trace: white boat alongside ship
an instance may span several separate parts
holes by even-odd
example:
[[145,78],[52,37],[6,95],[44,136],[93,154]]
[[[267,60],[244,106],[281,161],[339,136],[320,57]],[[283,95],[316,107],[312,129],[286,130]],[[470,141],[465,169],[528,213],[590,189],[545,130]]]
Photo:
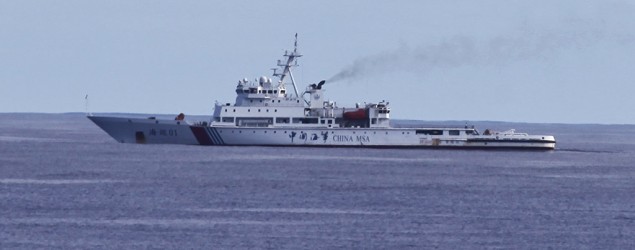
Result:
[[[210,121],[187,121],[182,113],[174,119],[136,118],[101,116],[87,116],[96,124],[117,141],[123,143],[211,145],[346,147],[413,148],[493,148],[516,149],[554,149],[556,142],[553,135],[529,135],[525,133],[516,133],[513,129],[505,132],[495,132],[487,130],[483,133],[472,127],[432,127],[398,128],[390,126],[390,104],[384,101],[351,107],[338,107],[336,103],[324,99],[323,92],[325,81],[309,85],[303,93],[299,94],[291,69],[297,65],[296,59],[302,55],[297,51],[297,34],[294,50],[283,54],[286,60],[277,62],[281,72],[274,69],[273,76],[278,78],[276,83],[270,77],[263,76],[253,81],[246,79],[238,81],[235,91],[237,96],[235,103],[215,104],[213,116]],[[294,93],[288,93],[285,81],[289,77]]]

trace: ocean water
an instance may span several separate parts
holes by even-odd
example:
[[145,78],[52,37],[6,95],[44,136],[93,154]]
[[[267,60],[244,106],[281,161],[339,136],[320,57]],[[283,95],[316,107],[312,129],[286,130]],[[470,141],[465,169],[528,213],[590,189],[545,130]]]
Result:
[[157,248],[180,249],[338,249],[474,249],[493,248],[518,249],[635,249],[635,125],[575,125],[478,122],[476,127],[503,130],[515,128],[520,132],[555,135],[558,142],[557,151],[524,151],[377,149],[248,147],[220,147],[119,144],[80,114],[0,114],[0,249],[134,249]]

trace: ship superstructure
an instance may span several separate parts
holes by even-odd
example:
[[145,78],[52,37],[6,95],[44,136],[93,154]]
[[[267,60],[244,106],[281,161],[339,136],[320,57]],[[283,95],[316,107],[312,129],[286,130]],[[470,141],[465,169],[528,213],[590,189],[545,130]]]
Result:
[[[263,76],[250,82],[247,78],[238,81],[236,88],[236,99],[234,104],[226,103],[216,103],[211,124],[213,126],[262,127],[315,127],[338,128],[352,127],[363,128],[386,128],[390,126],[389,119],[390,110],[387,102],[366,104],[362,107],[358,106],[351,108],[338,107],[334,101],[325,101],[323,91],[324,81],[307,86],[306,90],[300,96],[292,72],[292,67],[298,66],[296,59],[302,56],[297,49],[297,35],[293,51],[284,53],[285,60],[278,60],[279,69],[274,69],[273,76],[280,78],[275,84],[271,78]],[[285,81],[289,75],[295,95],[287,91]]]

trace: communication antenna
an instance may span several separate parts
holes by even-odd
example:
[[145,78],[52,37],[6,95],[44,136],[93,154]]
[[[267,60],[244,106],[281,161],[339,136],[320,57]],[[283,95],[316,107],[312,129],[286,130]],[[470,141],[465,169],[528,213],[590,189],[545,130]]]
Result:
[[283,72],[277,72],[275,69],[273,75],[280,78],[279,83],[284,85],[284,79],[288,74],[290,78],[295,91],[296,97],[299,97],[297,87],[293,76],[291,72],[291,68],[298,66],[296,58],[303,56],[297,51],[297,39],[298,33],[295,34],[294,49],[292,52],[285,51],[285,53],[283,56],[287,58],[285,62],[278,60],[277,67],[278,65]]
[[86,116],[92,116],[92,115],[89,111],[89,105],[88,94],[86,94],[85,97],[85,110]]

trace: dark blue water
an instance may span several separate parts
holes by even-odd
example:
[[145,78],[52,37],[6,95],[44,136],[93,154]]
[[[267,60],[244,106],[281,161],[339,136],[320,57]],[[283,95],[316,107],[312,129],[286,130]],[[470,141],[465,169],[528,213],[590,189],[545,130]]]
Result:
[[515,128],[520,132],[555,134],[558,150],[547,152],[517,151],[376,149],[235,147],[118,144],[81,115],[0,114],[0,249],[123,249],[156,248],[192,249],[245,248],[330,249],[334,248],[435,249],[527,248],[532,249],[631,249],[635,247],[635,126],[478,123],[478,127],[502,130]]

